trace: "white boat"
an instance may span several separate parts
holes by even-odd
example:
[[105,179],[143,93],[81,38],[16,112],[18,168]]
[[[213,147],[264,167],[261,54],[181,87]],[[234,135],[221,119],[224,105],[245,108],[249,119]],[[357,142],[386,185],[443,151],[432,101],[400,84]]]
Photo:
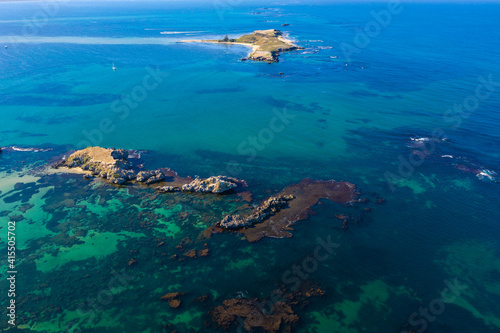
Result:
[[117,69],[114,64],[114,61],[112,67],[113,71],[116,71]]

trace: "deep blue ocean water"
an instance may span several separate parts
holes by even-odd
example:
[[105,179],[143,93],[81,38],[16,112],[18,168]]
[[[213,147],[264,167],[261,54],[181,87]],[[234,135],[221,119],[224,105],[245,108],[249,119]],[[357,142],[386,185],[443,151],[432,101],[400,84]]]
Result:
[[[175,311],[157,299],[170,291],[188,291],[192,297],[209,294],[211,307],[241,292],[248,297],[266,298],[282,281],[283,274],[313,253],[319,237],[331,236],[341,247],[307,277],[327,292],[297,313],[301,316],[296,332],[402,332],[410,326],[419,332],[500,332],[500,213],[499,209],[500,85],[499,4],[400,4],[380,25],[372,14],[388,10],[388,4],[279,3],[265,4],[233,1],[202,3],[114,2],[52,2],[0,3],[0,147],[51,149],[37,152],[8,148],[0,155],[0,205],[2,248],[6,248],[7,221],[25,217],[17,223],[18,259],[18,324],[30,332],[132,332],[162,332],[164,324],[172,323],[179,332],[218,331],[204,326],[207,308],[185,305]],[[251,244],[234,234],[215,235],[210,241],[211,256],[178,263],[167,260],[181,239],[192,238],[233,208],[224,199],[207,205],[169,197],[151,200],[148,190],[115,187],[99,182],[91,186],[80,177],[33,174],[59,154],[91,145],[141,150],[149,168],[170,167],[183,176],[225,174],[245,179],[258,201],[304,178],[345,180],[357,185],[372,211],[327,202],[314,208],[315,215],[296,224],[292,239],[266,239]],[[278,64],[239,61],[249,53],[246,47],[175,42],[187,39],[234,37],[260,29],[280,29],[306,49],[282,54]],[[116,272],[124,267],[135,279],[96,310],[87,304],[89,298],[96,298]],[[163,215],[152,231],[140,230],[143,209]],[[451,302],[437,302],[450,283],[465,286]],[[345,233],[340,228],[338,213],[352,214],[355,221]],[[7,274],[7,250],[0,254],[3,278]],[[164,239],[167,256],[159,255],[155,244]],[[187,222],[174,217],[183,209],[191,214]],[[281,120],[280,130],[268,131],[275,117]],[[126,264],[132,256],[140,263],[132,269]],[[2,296],[9,285],[2,280]],[[419,309],[430,308],[428,318]]]

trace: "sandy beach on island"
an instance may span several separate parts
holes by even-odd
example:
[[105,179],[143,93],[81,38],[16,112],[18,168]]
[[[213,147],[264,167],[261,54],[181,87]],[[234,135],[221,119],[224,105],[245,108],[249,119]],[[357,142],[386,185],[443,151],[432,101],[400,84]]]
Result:
[[227,36],[223,39],[213,39],[209,40],[205,39],[201,39],[181,40],[180,42],[208,43],[232,45],[241,45],[252,48],[252,50],[247,56],[247,58],[242,58],[242,60],[252,59],[250,60],[262,61],[270,63],[279,61],[278,57],[281,52],[290,51],[303,48],[298,46],[290,39],[280,31],[275,29],[270,29],[266,30],[255,30],[253,33],[244,35],[236,39],[229,39]]
[[242,45],[251,48],[252,50],[249,54],[249,55],[259,49],[259,46],[254,44],[237,42],[220,42],[217,40],[181,40],[180,43],[208,43],[217,44],[236,45]]
[[63,166],[58,167],[57,169],[50,166],[48,166],[43,170],[42,174],[50,175],[55,174],[61,173],[70,174],[76,174],[91,175],[91,171],[87,170],[83,170],[81,167],[70,168]]
[[[218,44],[239,45],[243,45],[252,48],[253,52],[257,50],[258,50],[259,46],[254,44],[237,42],[221,42],[218,40],[202,40],[191,39],[187,40],[182,40],[178,42],[181,43],[209,43]],[[287,44],[289,44],[293,46],[297,46],[294,42],[294,41],[283,36],[279,36],[278,39]]]

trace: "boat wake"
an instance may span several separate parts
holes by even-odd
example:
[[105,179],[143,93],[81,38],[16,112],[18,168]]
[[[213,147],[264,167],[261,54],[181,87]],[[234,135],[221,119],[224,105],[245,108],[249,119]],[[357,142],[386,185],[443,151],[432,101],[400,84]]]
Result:
[[2,152],[3,151],[7,151],[26,152],[44,152],[50,151],[54,150],[50,148],[45,149],[41,148],[29,148],[13,146],[9,146],[11,147],[1,147]]

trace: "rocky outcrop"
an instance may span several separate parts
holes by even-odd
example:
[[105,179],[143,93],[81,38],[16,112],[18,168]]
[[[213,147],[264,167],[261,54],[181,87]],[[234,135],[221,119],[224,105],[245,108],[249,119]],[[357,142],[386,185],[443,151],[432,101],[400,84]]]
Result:
[[104,179],[108,179],[111,182],[117,184],[121,184],[129,180],[135,179],[137,173],[132,169],[132,165],[128,160],[128,151],[120,149],[107,149],[99,147],[90,147],[85,149],[77,151],[72,154],[58,166],[64,166],[70,168],[80,168],[83,170],[88,171],[93,175]]
[[160,193],[166,193],[180,191],[180,188],[175,186],[163,186],[156,188],[156,191]]
[[136,177],[136,181],[145,183],[146,184],[150,184],[162,181],[165,177],[164,173],[162,171],[158,170],[154,170],[152,171],[142,171],[138,173]]
[[238,183],[242,183],[242,181],[231,177],[221,176],[215,176],[205,179],[195,179],[190,183],[182,186],[182,191],[190,192],[203,193],[212,193],[219,194],[230,190],[236,188]]
[[278,56],[280,54],[276,51],[255,51],[249,55],[248,59],[256,61],[272,62],[276,62],[280,61]]
[[[253,223],[252,227],[241,228],[237,230],[245,235],[246,239],[251,242],[257,241],[264,237],[271,237],[275,238],[292,237],[291,231],[293,230],[291,226],[298,221],[307,219],[311,211],[311,207],[319,202],[320,199],[326,199],[339,204],[347,204],[354,202],[358,199],[358,193],[354,184],[346,182],[337,182],[333,180],[326,181],[304,179],[300,183],[286,187],[277,197],[284,196],[292,196],[295,198],[287,203],[289,205],[283,205],[258,223]],[[251,216],[259,211],[257,210],[249,216]]]
[[245,43],[249,43],[256,46],[253,52],[248,57],[249,60],[262,61],[270,63],[279,61],[279,54],[282,52],[292,51],[305,48],[296,45],[290,40],[285,38],[283,33],[281,31],[274,29],[267,30],[258,30],[249,35],[245,35],[235,40],[235,42]]
[[183,178],[179,177],[176,172],[169,169],[147,170],[141,170],[137,152],[118,149],[95,147],[90,147],[85,149],[74,152],[68,158],[61,161],[54,165],[55,168],[61,167],[74,168],[79,168],[88,172],[87,178],[90,174],[107,180],[115,184],[122,184],[128,181],[135,181],[148,185],[164,181],[171,184],[155,188],[159,193],[163,193],[180,191],[200,193],[211,193],[218,194],[226,192],[239,186],[239,185],[246,186],[244,181],[229,177],[221,176],[216,176],[205,179],[193,179],[189,177]]
[[294,199],[294,195],[284,195],[276,197],[272,197],[267,200],[260,206],[256,208],[254,212],[244,218],[239,215],[229,215],[224,218],[219,224],[222,228],[239,228],[249,226],[256,223],[260,223],[268,217],[277,213],[284,207],[288,205],[288,201]]

